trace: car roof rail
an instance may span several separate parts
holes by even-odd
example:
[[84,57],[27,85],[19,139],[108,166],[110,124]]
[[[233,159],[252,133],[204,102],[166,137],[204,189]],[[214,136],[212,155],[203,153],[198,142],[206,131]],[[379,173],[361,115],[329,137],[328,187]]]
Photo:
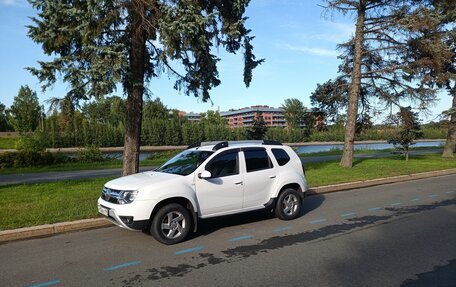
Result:
[[228,141],[222,141],[224,142],[220,142],[215,145],[212,149],[214,151],[216,151],[222,148],[228,147],[229,143],[228,145]]
[[192,148],[199,147],[201,146],[201,142],[197,142],[197,143],[190,144],[187,148],[188,149]]
[[282,145],[282,143],[278,141],[272,140],[263,140],[263,145]]
[[240,144],[244,144],[275,145],[282,145],[282,143],[278,141],[272,140],[242,140],[238,141],[216,141],[200,142],[192,144],[187,147],[187,149],[204,146],[213,145],[214,145],[213,149],[212,150],[214,151],[227,147],[231,144],[236,145]]

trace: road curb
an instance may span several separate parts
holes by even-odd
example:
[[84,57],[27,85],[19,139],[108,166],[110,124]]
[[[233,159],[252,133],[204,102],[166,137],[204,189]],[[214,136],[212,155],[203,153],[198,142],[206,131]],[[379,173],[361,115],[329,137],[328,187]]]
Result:
[[[10,230],[0,231],[0,243],[33,238],[49,236],[69,232],[112,226],[114,224],[103,218],[94,218],[53,224],[49,224],[31,227]],[[315,195],[336,192],[368,187],[379,185],[402,182],[420,179],[430,178],[438,176],[442,176],[456,174],[456,168],[454,169],[450,169],[405,175],[361,181],[311,188],[308,191],[308,195]]]
[[103,218],[96,218],[92,219],[88,219],[66,222],[57,223],[53,224],[48,224],[30,227],[16,229],[10,230],[0,231],[0,243],[6,242],[47,236],[74,231],[78,231],[103,227],[112,226],[113,224],[107,220]]

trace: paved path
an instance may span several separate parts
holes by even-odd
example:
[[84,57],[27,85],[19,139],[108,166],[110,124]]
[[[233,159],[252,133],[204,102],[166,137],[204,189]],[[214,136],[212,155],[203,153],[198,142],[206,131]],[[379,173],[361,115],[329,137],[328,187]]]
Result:
[[[71,180],[102,177],[113,176],[121,176],[121,168],[115,168],[113,169],[82,170],[76,171],[59,171],[53,172],[31,173],[12,174],[8,174],[0,175],[0,186],[5,185],[27,183],[52,182],[54,181]],[[156,167],[141,167],[139,171],[146,171],[152,169]]]
[[15,286],[243,286],[455,286],[456,279],[456,175],[379,186],[330,194],[307,197],[304,202],[301,217],[291,221],[281,221],[264,212],[257,212],[203,221],[199,232],[191,239],[178,245],[166,246],[158,243],[150,236],[141,232],[132,232],[116,227],[64,234],[51,237],[16,242],[0,245],[0,275],[2,287]]
[[[121,176],[121,168],[116,168],[114,169],[82,170],[78,171],[70,171],[50,172],[34,173],[10,174],[0,175],[0,186],[13,184],[30,183],[49,182],[65,180],[70,180],[112,176]],[[304,164],[308,163],[330,161],[341,159],[341,155],[333,155],[331,156],[325,156],[303,157],[301,159]],[[391,153],[379,153],[377,154],[359,154],[355,155],[355,158],[378,158],[391,156]],[[440,150],[424,150],[422,151],[412,151],[411,155],[440,153]],[[149,166],[149,167],[140,167],[141,172],[142,171],[150,170],[156,167]]]

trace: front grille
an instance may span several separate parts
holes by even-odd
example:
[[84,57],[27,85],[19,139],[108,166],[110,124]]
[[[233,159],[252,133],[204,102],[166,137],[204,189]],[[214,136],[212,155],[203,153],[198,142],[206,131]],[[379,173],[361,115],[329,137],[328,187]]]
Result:
[[121,191],[120,190],[116,190],[105,187],[103,187],[101,197],[102,199],[111,203],[118,204],[118,198]]

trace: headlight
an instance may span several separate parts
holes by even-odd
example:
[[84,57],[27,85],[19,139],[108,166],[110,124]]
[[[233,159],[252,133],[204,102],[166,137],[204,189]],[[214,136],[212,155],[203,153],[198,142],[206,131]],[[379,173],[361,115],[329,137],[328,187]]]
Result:
[[119,195],[118,196],[118,203],[121,204],[127,204],[133,202],[136,197],[138,193],[138,191],[120,191]]
[[127,204],[133,202],[136,197],[138,193],[138,191],[118,190],[112,189],[105,187],[104,186],[101,197],[102,199],[112,203],[119,204]]

